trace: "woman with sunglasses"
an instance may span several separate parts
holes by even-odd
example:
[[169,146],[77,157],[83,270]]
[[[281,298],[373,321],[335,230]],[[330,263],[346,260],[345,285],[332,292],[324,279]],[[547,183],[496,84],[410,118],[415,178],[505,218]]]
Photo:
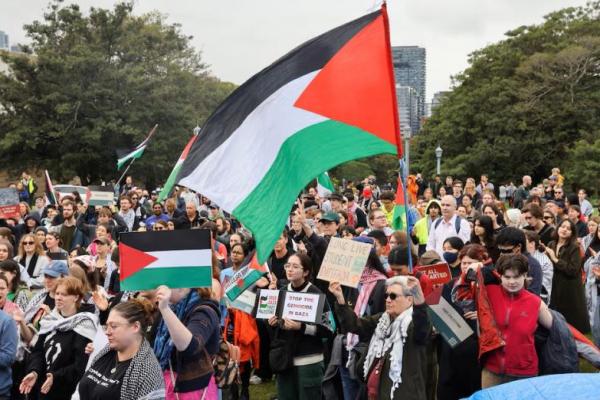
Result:
[[431,325],[426,311],[425,300],[418,279],[412,276],[396,276],[386,280],[386,312],[362,318],[358,318],[343,296],[341,285],[337,282],[330,282],[329,290],[336,298],[334,310],[343,331],[356,334],[370,340],[363,367],[361,371],[366,382],[368,399],[426,399],[426,351],[431,332]]
[[43,287],[43,278],[41,273],[44,268],[48,265],[49,261],[41,244],[38,240],[35,234],[30,233],[24,235],[19,243],[18,254],[14,259],[16,261],[23,267],[28,276],[27,283],[32,288],[38,289]]
[[584,290],[581,278],[583,265],[575,226],[571,220],[565,219],[558,226],[555,233],[555,240],[546,247],[546,253],[554,265],[554,271],[550,307],[558,311],[565,317],[566,321],[585,335],[590,332],[590,323],[588,315]]

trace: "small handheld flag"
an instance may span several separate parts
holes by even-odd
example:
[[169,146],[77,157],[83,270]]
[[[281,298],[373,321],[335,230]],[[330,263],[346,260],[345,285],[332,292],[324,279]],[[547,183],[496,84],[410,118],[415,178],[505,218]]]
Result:
[[148,143],[152,136],[155,132],[158,126],[157,123],[152,129],[142,143],[139,144],[136,148],[129,152],[119,157],[117,161],[117,169],[120,170],[129,160],[136,159],[140,158],[143,154],[146,147],[147,147]]
[[125,233],[120,236],[119,250],[121,273],[120,271],[121,289],[130,291],[154,289],[162,284],[172,288],[189,288],[212,287],[212,255],[210,231],[202,229],[193,229],[191,230],[160,231],[152,232],[135,232]]

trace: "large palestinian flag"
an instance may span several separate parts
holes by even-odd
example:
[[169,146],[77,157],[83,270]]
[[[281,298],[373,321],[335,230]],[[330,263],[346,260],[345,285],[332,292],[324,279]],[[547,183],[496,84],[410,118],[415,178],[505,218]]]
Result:
[[154,289],[160,285],[166,285],[171,288],[187,288],[212,287],[212,254],[210,234],[209,230],[192,229],[194,230],[185,230],[123,233],[120,237],[119,249],[121,290],[133,291]]
[[236,90],[218,107],[202,128],[202,139],[195,142],[178,175],[178,182],[207,196],[231,213],[253,232],[256,240],[259,263],[265,261],[283,230],[291,208],[300,190],[319,174],[349,160],[383,153],[396,154],[401,148],[398,142],[399,128],[386,12],[383,8],[310,40],[292,51],[250,79]]

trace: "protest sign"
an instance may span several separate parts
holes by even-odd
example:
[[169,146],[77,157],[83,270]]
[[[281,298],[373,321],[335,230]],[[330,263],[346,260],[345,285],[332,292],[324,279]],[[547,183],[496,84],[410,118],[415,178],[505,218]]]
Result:
[[320,320],[323,308],[325,297],[323,294],[319,294],[296,292],[286,291],[285,294],[281,313],[281,317],[297,321],[313,323],[317,323]]
[[235,308],[244,312],[248,314],[252,314],[256,304],[257,296],[252,290],[248,289],[243,292],[233,301],[229,302],[229,306]]
[[425,299],[428,306],[428,313],[433,325],[447,343],[454,348],[474,333],[466,321],[441,295],[442,287],[438,287]]
[[345,286],[356,288],[359,282],[370,252],[373,247],[369,244],[350,240],[332,237],[328,247],[317,278],[325,281],[334,282],[338,282]]
[[261,289],[258,294],[258,301],[256,309],[255,318],[260,319],[268,319],[277,314],[277,307],[278,309],[280,290],[275,290]]
[[258,295],[257,307],[254,314],[257,319],[268,319],[274,315],[280,318],[286,318],[296,321],[312,323],[320,323],[325,300],[325,296],[321,294],[308,293],[288,291],[270,290],[261,289]]
[[437,264],[422,266],[417,266],[414,270],[425,273],[428,277],[433,285],[442,285],[450,282],[452,278],[449,266],[447,263],[437,263]]
[[109,206],[113,205],[114,201],[114,188],[111,184],[111,186],[88,186],[88,190],[86,194],[86,203],[90,206]]
[[6,188],[4,189],[0,189],[0,218],[4,219],[9,218],[20,218],[19,209],[19,197],[16,188]]
[[255,283],[268,272],[268,266],[265,264],[261,265],[257,262],[255,254],[249,264],[243,267],[233,275],[228,284],[224,287],[227,298],[232,302],[248,288]]

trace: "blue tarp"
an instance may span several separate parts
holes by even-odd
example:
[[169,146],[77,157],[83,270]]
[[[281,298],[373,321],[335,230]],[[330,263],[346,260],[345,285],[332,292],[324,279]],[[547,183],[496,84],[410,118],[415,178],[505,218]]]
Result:
[[479,391],[472,395],[468,400],[581,400],[600,399],[600,373],[575,373],[570,374],[551,375],[520,380]]

